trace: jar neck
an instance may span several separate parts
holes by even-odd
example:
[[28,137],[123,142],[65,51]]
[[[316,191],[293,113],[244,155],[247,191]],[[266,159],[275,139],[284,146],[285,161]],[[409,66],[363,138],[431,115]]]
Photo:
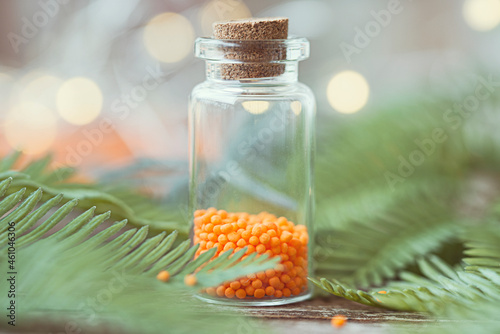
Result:
[[298,61],[276,62],[254,62],[256,63],[246,62],[234,63],[218,61],[206,61],[206,79],[220,84],[235,85],[247,84],[278,85],[296,83],[298,80]]

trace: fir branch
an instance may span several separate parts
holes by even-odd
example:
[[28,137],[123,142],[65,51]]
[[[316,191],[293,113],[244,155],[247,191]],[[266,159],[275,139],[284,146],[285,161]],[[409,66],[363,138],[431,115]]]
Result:
[[[193,317],[207,321],[204,325],[216,328],[226,328],[234,323],[229,320],[196,308],[197,302],[189,295],[205,287],[215,286],[242,276],[275,267],[279,259],[250,256],[241,261],[246,249],[234,254],[227,252],[212,262],[213,251],[206,252],[193,261],[198,245],[189,247],[189,240],[173,247],[178,233],[162,234],[147,238],[148,227],[123,231],[127,221],[118,222],[94,234],[112,214],[106,213],[94,216],[94,207],[73,218],[69,216],[77,205],[77,199],[61,204],[62,194],[43,202],[42,190],[38,189],[23,199],[25,193],[23,189],[2,198],[0,202],[1,219],[5,224],[0,225],[0,249],[8,245],[7,222],[15,222],[19,272],[26,273],[19,276],[19,311],[27,324],[39,320],[40,314],[57,322],[63,321],[56,314],[63,310],[67,315],[64,320],[82,321],[86,311],[81,309],[82,300],[90,296],[96,296],[119,275],[130,284],[99,309],[93,311],[101,322],[112,325],[117,329],[125,323],[131,332],[159,332],[161,327],[170,328],[172,332],[187,332],[194,327],[190,321]],[[160,283],[154,277],[160,270],[168,270],[172,277],[168,283]],[[196,273],[197,283],[193,288],[186,287],[183,282],[185,275]],[[8,193],[12,178],[0,182],[0,192]],[[0,264],[5,264],[7,259],[2,251]],[[62,228],[50,234],[54,226],[62,224]],[[6,294],[0,300],[6,304]],[[0,283],[0,287],[8,283],[4,280]],[[137,313],[137,305],[141,305],[141,311]],[[85,327],[91,325],[84,321]]]

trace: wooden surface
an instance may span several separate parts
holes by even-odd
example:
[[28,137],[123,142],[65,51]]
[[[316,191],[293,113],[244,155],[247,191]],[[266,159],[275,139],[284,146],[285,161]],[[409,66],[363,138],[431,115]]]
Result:
[[[235,319],[234,331],[229,334],[244,334],[260,332],[282,334],[307,334],[340,333],[344,334],[365,333],[383,334],[388,333],[399,333],[402,329],[409,328],[426,334],[426,325],[433,323],[420,313],[399,312],[366,306],[333,296],[324,298],[318,297],[313,300],[289,305],[269,307],[236,307],[216,305],[211,304],[210,307],[202,307],[207,312],[229,309],[253,318],[250,322],[247,317]],[[24,326],[16,326],[16,333],[32,334],[39,333],[65,333],[64,323],[55,323],[45,320],[43,314],[39,320]],[[330,323],[332,316],[342,314],[348,318],[347,324],[340,329],[333,328]],[[117,333],[116,330],[100,326],[96,326],[81,333],[92,334]],[[0,334],[13,332],[0,330]],[[206,334],[211,333],[208,327]]]
[[[236,308],[238,312],[260,319],[263,327],[271,326],[276,333],[285,333],[289,334],[298,333],[331,333],[340,332],[340,330],[332,327],[329,321],[333,316],[339,314],[345,315],[348,319],[347,325],[341,328],[341,333],[387,333],[397,328],[411,327],[415,329],[420,329],[425,333],[425,326],[431,322],[424,315],[416,313],[399,312],[361,305],[335,296],[324,298],[317,298],[313,300],[289,305],[270,307],[256,307]],[[237,332],[246,333],[244,326],[239,326],[243,329]],[[227,306],[216,306],[223,309]]]

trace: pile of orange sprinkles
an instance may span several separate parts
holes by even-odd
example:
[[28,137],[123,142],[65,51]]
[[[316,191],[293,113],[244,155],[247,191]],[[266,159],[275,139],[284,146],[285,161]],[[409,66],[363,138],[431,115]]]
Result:
[[296,225],[284,217],[280,217],[264,212],[254,215],[243,212],[231,213],[213,208],[205,210],[197,210],[194,214],[194,243],[200,245],[195,257],[212,248],[217,248],[215,257],[226,251],[232,249],[236,252],[247,246],[247,250],[242,259],[255,252],[259,254],[267,254],[271,257],[280,257],[280,263],[276,268],[245,276],[239,279],[219,286],[205,289],[208,295],[231,298],[262,298],[266,297],[279,298],[299,295],[307,290],[307,268],[308,264],[307,255],[308,234],[305,225]]

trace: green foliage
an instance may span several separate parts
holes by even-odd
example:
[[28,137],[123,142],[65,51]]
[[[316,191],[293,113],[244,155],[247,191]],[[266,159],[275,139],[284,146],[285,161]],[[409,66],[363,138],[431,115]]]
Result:
[[[481,333],[494,332],[500,330],[500,322],[490,322],[497,319],[498,311],[500,311],[500,275],[491,269],[477,268],[477,272],[466,272],[459,268],[454,268],[447,264],[437,257],[432,256],[427,259],[418,259],[418,265],[422,275],[409,272],[400,273],[400,280],[389,283],[386,287],[377,289],[367,292],[353,289],[335,280],[319,279],[310,279],[315,285],[335,295],[367,305],[387,308],[395,310],[424,312],[439,319],[453,319],[459,321],[484,321],[485,327],[474,324]],[[472,323],[462,328],[452,322],[450,325],[438,328],[450,332],[466,333]]]
[[[500,312],[500,234],[498,218],[500,198],[500,144],[497,133],[499,96],[483,102],[478,110],[460,118],[458,123],[447,121],[443,114],[455,103],[462,101],[468,92],[453,100],[429,94],[423,100],[409,99],[395,106],[334,119],[321,118],[320,122],[316,171],[317,214],[314,255],[317,271],[311,281],[327,292],[362,304],[398,310],[423,312],[436,319],[473,321],[457,325],[446,323],[426,328],[428,332],[499,332],[500,326],[495,320]],[[209,306],[201,306],[187,296],[193,290],[182,285],[183,276],[198,269],[199,286],[212,286],[237,276],[263,269],[270,263],[262,258],[237,261],[244,253],[226,254],[207,264],[212,254],[208,252],[191,262],[195,249],[187,242],[187,226],[179,214],[180,198],[184,199],[186,185],[178,185],[163,205],[140,194],[131,186],[105,181],[98,184],[76,184],[70,182],[73,170],[65,167],[48,172],[50,156],[33,162],[19,172],[11,170],[21,156],[15,154],[0,160],[0,180],[11,177],[0,184],[0,241],[5,244],[7,236],[5,222],[16,221],[19,235],[18,244],[23,255],[23,272],[30,272],[22,283],[27,296],[23,303],[31,317],[35,310],[42,310],[53,319],[56,313],[47,311],[56,305],[76,320],[81,301],[90,296],[96,296],[120,271],[130,280],[130,286],[112,297],[110,302],[95,309],[95,318],[105,323],[120,324],[134,332],[160,332],[168,326],[170,332],[186,332],[188,320],[194,331],[204,332],[205,324],[223,332],[231,322],[218,313],[199,311]],[[408,165],[413,153],[422,150],[422,143],[434,141],[421,163]],[[152,278],[160,269],[167,269],[173,276],[169,284],[161,284]],[[435,131],[441,133],[439,142],[433,139]],[[109,218],[119,221],[111,225],[105,222]],[[128,229],[126,220],[136,228]],[[52,278],[54,272],[62,274]]]
[[[198,245],[190,247],[188,239],[175,247],[174,242],[178,233],[174,232],[168,235],[164,232],[148,239],[148,226],[126,230],[126,221],[120,221],[106,227],[106,220],[112,215],[108,212],[96,216],[94,207],[76,216],[71,214],[78,203],[76,198],[62,204],[63,195],[59,194],[43,202],[43,191],[39,188],[24,198],[26,188],[9,193],[13,181],[10,177],[0,182],[0,215],[1,219],[0,230],[0,263],[7,264],[5,248],[10,246],[9,222],[15,222],[16,269],[19,274],[17,283],[19,294],[16,301],[20,307],[18,321],[25,325],[34,323],[42,318],[56,322],[60,321],[53,310],[68,312],[68,317],[79,323],[84,328],[100,323],[127,328],[131,332],[161,332],[161,328],[168,328],[170,332],[187,332],[194,327],[200,331],[208,325],[221,330],[229,330],[234,323],[216,312],[207,312],[189,295],[204,287],[215,286],[238,277],[274,267],[278,260],[265,257],[250,256],[241,261],[246,249],[234,254],[227,252],[211,262],[215,249],[204,253],[193,261]],[[92,321],[82,320],[82,302],[89,296],[94,296],[85,308],[101,299],[98,309],[94,306]],[[184,276],[196,271],[197,285],[191,289],[183,285]],[[154,278],[161,269],[169,271],[171,278],[167,284],[162,284]],[[108,287],[115,279],[125,282],[119,293]],[[4,291],[8,291],[7,280],[2,280],[0,287]],[[1,295],[2,305],[8,305],[7,295]],[[192,325],[192,319],[200,319],[199,323]],[[105,291],[106,297],[100,297],[101,291]],[[248,320],[241,320],[245,324],[250,326]]]
[[[500,324],[491,319],[498,319],[500,300],[500,226],[498,221],[500,148],[496,127],[500,102],[498,94],[483,102],[478,110],[460,117],[456,123],[447,121],[443,113],[467,96],[467,92],[452,101],[435,95],[425,101],[406,101],[397,107],[378,110],[376,114],[337,120],[342,123],[334,128],[331,122],[323,120],[318,142],[317,179],[318,216],[315,255],[318,269],[312,282],[329,293],[364,304],[398,310],[425,312],[436,319],[448,319],[472,321],[463,325],[444,324],[428,327],[429,331],[459,333],[471,331],[486,333],[499,332]],[[422,150],[418,143],[432,138],[432,132],[443,129],[446,139],[441,142],[434,142],[431,154],[426,154],[423,162],[416,165],[412,163],[411,171],[402,176],[400,169],[403,160],[409,162],[414,151]],[[387,294],[377,293],[383,289]]]
[[463,253],[468,256],[463,259],[466,265],[464,270],[475,272],[482,269],[489,269],[498,273],[500,273],[500,224],[498,221],[494,221],[487,225],[476,228],[472,228],[468,229],[467,233],[464,237],[466,250]]
[[[452,242],[462,223],[453,206],[457,200],[457,195],[463,188],[463,177],[453,159],[449,159],[448,155],[464,156],[464,147],[459,133],[451,130],[436,111],[444,108],[446,101],[419,103],[406,103],[403,107],[377,111],[377,115],[366,115],[362,118],[355,118],[333,130],[331,122],[323,121],[318,140],[317,177],[317,247],[314,254],[318,262],[318,276],[334,278],[364,287],[381,284],[385,280],[395,277],[398,271],[412,264],[415,257],[429,254]],[[410,161],[410,155],[420,147],[415,142],[428,141],[435,129],[442,129],[446,140],[442,143],[435,142],[423,162],[404,175],[399,172],[401,161]]]
[[[108,253],[103,251],[91,251],[81,252],[47,240],[22,248],[18,252],[18,274],[17,289],[23,292],[17,295],[17,315],[16,328],[25,332],[39,330],[43,325],[48,325],[48,332],[64,332],[71,328],[73,332],[163,333],[197,333],[210,332],[231,333],[236,326],[249,333],[258,333],[265,330],[255,322],[230,311],[223,311],[216,309],[192,296],[200,287],[187,287],[175,280],[166,284],[153,279],[147,275],[135,275],[121,266],[108,267],[108,263],[102,260]],[[7,281],[1,280],[0,287],[3,291],[7,291]],[[6,296],[1,295],[1,303],[6,306]],[[5,328],[5,321],[0,326]]]
[[325,278],[318,279],[310,278],[310,281],[322,289],[334,295],[356,302],[366,305],[371,306],[382,307],[383,305],[373,296],[361,290],[358,290],[353,287],[340,282],[338,280],[332,279],[329,280]]
[[317,239],[316,258],[319,259],[318,268],[322,274],[348,281],[363,287],[382,284],[385,279],[393,278],[398,270],[412,264],[415,257],[430,253],[441,247],[444,242],[452,240],[461,227],[444,208],[434,203],[426,203],[422,200],[419,204],[423,205],[428,204],[425,212],[418,208],[407,205],[378,217],[372,217],[369,224],[362,221],[354,221],[345,229],[320,230]]

